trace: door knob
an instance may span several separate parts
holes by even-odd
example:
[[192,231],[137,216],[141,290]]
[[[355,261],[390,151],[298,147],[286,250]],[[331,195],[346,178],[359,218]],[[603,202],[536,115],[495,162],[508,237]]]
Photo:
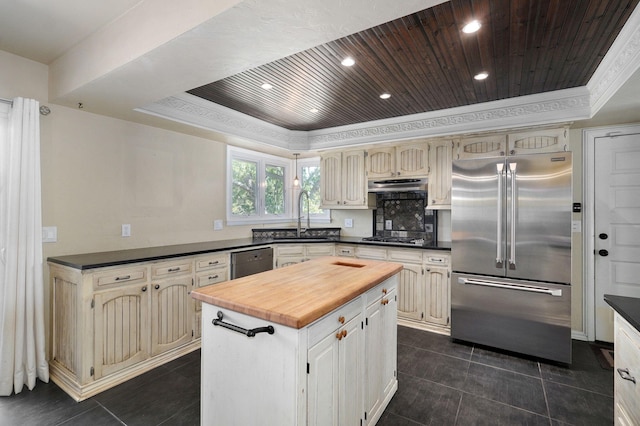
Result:
[[598,253],[599,255],[605,257],[609,255],[607,254],[609,254],[607,250],[603,249],[599,250]]
[[606,240],[608,237],[609,236],[605,233],[601,233],[600,232],[599,237],[602,240]]

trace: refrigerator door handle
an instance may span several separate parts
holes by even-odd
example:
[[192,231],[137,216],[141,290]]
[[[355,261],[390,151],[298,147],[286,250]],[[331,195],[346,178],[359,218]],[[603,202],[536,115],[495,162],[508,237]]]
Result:
[[562,297],[562,289],[553,289],[545,287],[519,284],[510,284],[492,281],[458,277],[458,284],[475,285],[505,289],[538,293],[548,294],[555,297]]
[[[496,246],[496,267],[501,268],[503,265],[504,260],[502,252],[503,242],[502,230],[503,214],[503,209],[499,203],[497,210],[497,215]],[[498,189],[498,200],[502,200],[503,196],[503,190],[504,182],[503,184],[504,174],[504,163],[497,163],[496,166]]]
[[510,243],[509,266],[510,269],[516,269],[516,224],[517,214],[516,210],[517,206],[516,198],[517,194],[516,181],[516,173],[517,163],[509,163],[509,172],[511,176],[511,209],[510,232]]

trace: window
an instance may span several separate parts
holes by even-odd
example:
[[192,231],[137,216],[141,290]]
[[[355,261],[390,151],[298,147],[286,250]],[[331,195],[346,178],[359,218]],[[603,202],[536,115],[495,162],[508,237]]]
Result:
[[246,223],[277,222],[287,221],[291,218],[288,200],[287,182],[293,179],[288,179],[290,167],[290,160],[238,148],[228,147],[228,180],[229,184],[227,206],[227,220],[230,224]]
[[[321,208],[320,173],[320,158],[314,158],[298,160],[298,166],[297,175],[300,180],[300,188],[308,192],[310,204],[309,208],[312,221],[321,222],[330,222],[330,210]],[[298,206],[295,206],[296,213]]]

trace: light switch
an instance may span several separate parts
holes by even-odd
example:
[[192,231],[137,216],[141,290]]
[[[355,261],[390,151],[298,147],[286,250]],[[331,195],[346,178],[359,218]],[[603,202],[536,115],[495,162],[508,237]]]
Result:
[[353,226],[353,219],[351,218],[345,218],[344,221],[344,227],[347,228],[352,228]]
[[573,220],[572,223],[572,232],[580,233],[581,231],[581,221],[579,220]]
[[122,237],[130,237],[131,235],[131,225],[129,224],[122,224],[122,234],[121,232]]
[[214,230],[222,230],[223,228],[223,221],[221,220],[214,220]]
[[42,227],[42,241],[43,243],[48,242],[57,242],[57,227],[55,226],[52,226],[48,227]]
[[392,220],[385,220],[385,230],[392,230]]

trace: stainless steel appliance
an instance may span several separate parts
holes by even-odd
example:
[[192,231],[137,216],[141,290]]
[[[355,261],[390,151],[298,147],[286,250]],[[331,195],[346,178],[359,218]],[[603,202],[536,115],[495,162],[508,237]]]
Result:
[[231,253],[231,279],[234,279],[274,269],[273,268],[273,250],[271,247],[234,252]]
[[558,153],[457,160],[452,163],[452,249],[451,336],[454,338],[566,363],[571,363],[571,326],[570,322],[571,278],[572,153]]
[[392,192],[415,191],[427,191],[427,185],[428,183],[426,178],[405,178],[401,179],[371,180],[368,181],[368,192]]

